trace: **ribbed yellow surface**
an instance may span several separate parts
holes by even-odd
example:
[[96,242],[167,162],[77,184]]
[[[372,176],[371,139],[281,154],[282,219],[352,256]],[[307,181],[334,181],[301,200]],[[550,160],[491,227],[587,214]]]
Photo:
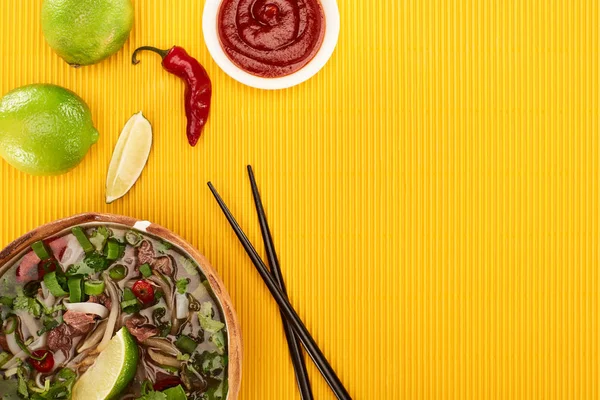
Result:
[[[201,22],[204,1],[135,0],[136,23],[130,40],[118,55],[96,66],[75,70],[64,64],[45,43],[39,24],[39,0],[0,0],[0,93],[31,82],[52,82],[73,89],[89,103],[102,138],[79,167],[65,176],[44,179],[27,176],[0,162],[0,242],[2,246],[41,223],[83,211],[107,211],[152,220],[180,234],[208,256],[222,276],[237,307],[245,338],[244,371],[241,399],[298,399],[276,307],[204,184],[213,181],[259,248],[263,249],[244,167],[250,162],[256,169],[293,303],[356,399],[599,399],[599,154],[599,10],[597,0],[340,1],[342,32],[335,55],[319,76],[294,89],[272,92],[249,89],[228,78],[212,61],[203,42]],[[137,68],[128,63],[133,47],[146,44],[164,47],[180,44],[205,65],[214,81],[214,105],[210,122],[197,148],[189,148],[184,137],[183,84],[162,70],[157,56],[145,55]],[[128,197],[110,206],[103,204],[105,174],[118,134],[129,117],[141,109],[154,126],[155,140],[148,166]],[[311,375],[317,400],[334,398],[311,363]]]

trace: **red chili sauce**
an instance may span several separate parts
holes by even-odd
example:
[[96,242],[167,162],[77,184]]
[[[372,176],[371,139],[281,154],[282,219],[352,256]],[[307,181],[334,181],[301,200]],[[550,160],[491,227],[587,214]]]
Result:
[[292,74],[307,65],[318,52],[323,42],[325,31],[325,15],[319,0],[223,0],[218,17],[219,38],[224,51],[233,62],[242,69],[257,76],[268,78],[276,78]]

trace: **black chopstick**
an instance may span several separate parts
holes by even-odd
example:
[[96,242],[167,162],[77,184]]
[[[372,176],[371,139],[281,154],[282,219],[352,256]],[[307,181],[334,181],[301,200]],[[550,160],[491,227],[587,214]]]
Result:
[[271,276],[266,266],[224,202],[210,181],[208,185],[215,198],[237,236],[278,305],[304,346],[307,352],[323,376],[338,399],[351,400],[352,399],[340,380],[293,307],[284,295],[280,290],[275,281]]
[[[280,266],[274,245],[270,228],[268,224],[261,197],[258,188],[252,167],[248,165],[248,173],[260,226],[263,239],[272,276],[279,287],[283,295],[288,298],[287,291],[281,271]],[[297,382],[302,400],[310,400],[314,399],[306,365],[301,349],[301,345],[285,315],[281,312],[282,321]]]

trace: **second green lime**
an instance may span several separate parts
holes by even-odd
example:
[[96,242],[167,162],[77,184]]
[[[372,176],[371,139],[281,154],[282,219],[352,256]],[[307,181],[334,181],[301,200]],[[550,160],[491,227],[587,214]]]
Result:
[[94,64],[114,54],[120,50],[128,38],[133,25],[134,15],[134,8],[131,0],[44,0],[42,7],[42,29],[47,42],[67,63],[76,66],[81,66]]
[[0,99],[0,155],[9,163],[20,170],[35,175],[55,175],[67,172],[79,164],[90,148],[98,139],[98,131],[94,128],[90,110],[84,101],[74,93],[59,86],[43,84],[35,84],[13,90]]

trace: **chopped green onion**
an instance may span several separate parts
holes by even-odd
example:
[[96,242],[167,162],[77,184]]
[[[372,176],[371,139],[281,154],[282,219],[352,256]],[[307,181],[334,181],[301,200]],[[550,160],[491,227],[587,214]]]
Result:
[[113,240],[109,240],[108,242],[107,249],[107,259],[113,261],[117,259],[118,259],[120,252],[119,243]]
[[175,346],[184,353],[188,354],[192,354],[194,352],[198,345],[198,343],[188,336],[184,335],[180,335],[182,336],[178,337],[175,343]]
[[142,236],[138,233],[134,231],[130,230],[128,231],[127,231],[125,235],[125,239],[127,243],[133,246],[135,246],[142,240]]
[[125,266],[121,265],[117,265],[109,271],[109,275],[111,279],[118,281],[124,279],[127,274],[127,270]]
[[68,279],[68,284],[70,297],[69,299],[71,303],[77,303],[83,301],[82,278],[81,276],[76,276]]
[[72,230],[73,235],[74,235],[84,250],[86,254],[90,254],[90,253],[94,252],[95,248],[91,242],[89,240],[81,227],[76,227],[72,228]]
[[87,295],[99,295],[103,293],[105,289],[105,285],[104,281],[85,281],[84,284],[84,293]]
[[124,243],[119,243],[119,254],[118,258],[120,258],[124,257],[126,249],[126,244]]
[[51,257],[45,245],[42,241],[34,242],[31,246],[36,255],[42,260],[46,260],[50,258]]
[[46,286],[53,296],[58,297],[64,296],[68,294],[62,287],[59,282],[56,271],[54,271],[49,273],[45,274],[43,279]]
[[[10,315],[6,320],[6,326],[7,326],[4,332],[7,335],[14,333],[17,328],[18,324],[18,318],[14,315]],[[11,323],[12,321],[12,323],[9,328],[8,324]]]
[[5,306],[8,307],[12,307],[14,299],[15,298],[13,298],[6,296],[0,296],[0,304]]
[[123,311],[124,312],[128,314],[134,313],[140,310],[140,304],[136,297],[137,299],[125,300],[120,303]]
[[147,278],[151,276],[152,275],[152,271],[149,265],[148,264],[144,264],[139,267],[139,270],[144,277]]

